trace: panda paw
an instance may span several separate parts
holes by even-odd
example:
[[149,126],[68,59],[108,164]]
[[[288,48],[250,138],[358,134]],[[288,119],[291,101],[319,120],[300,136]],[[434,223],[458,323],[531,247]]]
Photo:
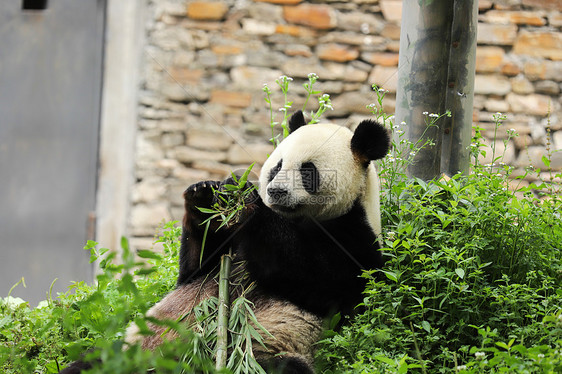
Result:
[[204,182],[199,182],[188,187],[184,192],[183,196],[185,201],[185,205],[186,209],[190,209],[193,211],[199,211],[198,208],[210,208],[213,204],[215,192],[220,188],[222,182],[216,181],[202,181]]
[[[194,184],[187,188],[184,193],[185,207],[186,214],[184,218],[184,224],[194,227],[198,227],[210,217],[209,213],[202,212],[200,208],[213,209],[216,203],[220,204],[225,201],[223,196],[222,200],[217,197],[218,192],[228,191],[226,185],[237,185],[236,180],[231,177],[221,182],[217,181],[205,181]],[[222,221],[216,217],[211,220],[210,224],[210,228],[216,231],[219,227],[223,227],[231,229],[237,227],[237,225],[245,221],[250,217],[257,206],[256,203],[260,201],[258,192],[249,181],[244,188],[250,190],[244,199],[244,209],[238,212],[237,218],[231,221],[227,226],[223,226]]]

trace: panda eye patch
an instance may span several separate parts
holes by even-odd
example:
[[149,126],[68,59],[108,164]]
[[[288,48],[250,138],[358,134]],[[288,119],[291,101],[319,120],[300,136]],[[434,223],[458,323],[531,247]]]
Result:
[[276,166],[271,169],[268,178],[268,183],[272,181],[279,172],[281,170],[282,164],[282,159],[280,159]]
[[301,165],[300,171],[302,180],[302,184],[305,190],[309,193],[315,193],[319,191],[320,181],[320,176],[318,171],[314,163],[310,162],[306,162]]

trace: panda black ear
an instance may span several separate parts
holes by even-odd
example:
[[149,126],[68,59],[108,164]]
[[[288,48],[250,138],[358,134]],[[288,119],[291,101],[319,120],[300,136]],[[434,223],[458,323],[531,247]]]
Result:
[[293,114],[289,120],[288,125],[290,134],[302,126],[306,125],[306,123],[303,112],[300,110]]
[[367,164],[372,160],[376,160],[384,157],[388,153],[390,145],[390,137],[388,132],[383,125],[373,120],[364,120],[357,127],[351,140],[351,149],[354,155],[363,163]]

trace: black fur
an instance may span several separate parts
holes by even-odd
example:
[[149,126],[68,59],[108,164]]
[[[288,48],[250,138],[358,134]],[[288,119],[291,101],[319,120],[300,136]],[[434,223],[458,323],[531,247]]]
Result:
[[261,364],[262,368],[271,374],[314,374],[314,370],[309,363],[300,358],[294,357],[290,357],[278,356]]
[[[290,220],[278,214],[265,205],[257,195],[254,202],[246,206],[247,218],[227,229],[222,229],[217,233],[209,229],[204,256],[204,261],[215,258],[232,246],[237,255],[246,261],[246,268],[262,293],[287,300],[299,307],[322,317],[338,312],[349,313],[360,302],[365,283],[364,279],[359,277],[363,269],[379,268],[382,264],[382,258],[375,235],[367,222],[365,212],[358,200],[348,213],[335,219],[320,222],[312,218],[303,218],[297,221]],[[199,239],[202,235],[203,228],[197,224],[202,218],[192,214],[186,214],[184,233],[191,235],[182,241],[180,256],[184,259],[198,258],[200,252]],[[193,271],[199,273],[198,263],[192,264],[188,261],[181,264],[178,284],[188,281],[192,276]]]
[[[186,214],[184,221],[184,235],[182,239],[180,253],[181,263],[178,284],[189,283],[195,275],[208,270],[207,263],[216,265],[218,257],[232,247],[238,258],[244,260],[251,280],[256,282],[257,288],[254,292],[286,300],[300,308],[321,317],[326,317],[334,313],[350,314],[361,301],[366,279],[360,277],[362,269],[373,269],[382,266],[383,262],[376,237],[367,221],[365,212],[358,199],[349,212],[335,219],[320,222],[312,218],[303,218],[295,221],[278,214],[265,205],[255,191],[249,198],[242,216],[237,224],[217,230],[209,230],[203,257],[203,271],[199,266],[200,245],[204,227],[200,225],[206,215],[191,207],[195,203],[206,206],[214,201],[209,194],[200,189],[211,189],[209,181],[189,187],[185,192]],[[313,374],[314,370],[311,364],[299,357],[276,356],[265,361],[257,360],[270,373],[297,374]],[[230,177],[222,184],[232,184]]]
[[177,281],[177,285],[186,284],[202,275],[210,273],[217,265],[222,254],[228,253],[230,242],[230,233],[225,230],[217,230],[219,222],[213,221],[209,227],[205,243],[204,254],[205,255],[201,262],[200,254],[203,240],[205,225],[201,225],[210,216],[203,213],[197,208],[211,208],[215,199],[214,192],[220,188],[221,183],[217,181],[204,181],[191,186],[184,192],[185,210],[181,241],[181,249],[179,257],[179,275]]
[[363,120],[358,126],[355,131],[351,141],[351,148],[354,154],[363,162],[367,164],[372,160],[376,160],[384,157],[388,153],[390,144],[390,137],[388,132],[383,125],[373,120]]
[[288,125],[290,134],[302,126],[306,125],[306,123],[303,112],[300,110],[293,114],[289,120]]
[[281,158],[274,168],[271,169],[268,176],[268,182],[271,182],[279,172],[281,170],[283,161]]
[[301,165],[300,169],[302,184],[305,190],[310,194],[318,192],[320,187],[320,174],[317,168],[313,162],[306,162]]
[[94,367],[88,362],[84,362],[80,360],[79,360],[72,363],[67,367],[59,372],[59,374],[79,374],[83,372],[84,371],[92,369]]

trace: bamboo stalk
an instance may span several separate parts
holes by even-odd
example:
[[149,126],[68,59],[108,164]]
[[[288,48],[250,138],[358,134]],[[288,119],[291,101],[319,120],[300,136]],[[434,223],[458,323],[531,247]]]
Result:
[[229,280],[231,268],[231,262],[232,260],[230,254],[226,254],[221,257],[221,262],[219,280],[219,293],[218,316],[217,334],[216,357],[216,369],[220,370],[226,366],[227,359],[228,337],[229,304]]

